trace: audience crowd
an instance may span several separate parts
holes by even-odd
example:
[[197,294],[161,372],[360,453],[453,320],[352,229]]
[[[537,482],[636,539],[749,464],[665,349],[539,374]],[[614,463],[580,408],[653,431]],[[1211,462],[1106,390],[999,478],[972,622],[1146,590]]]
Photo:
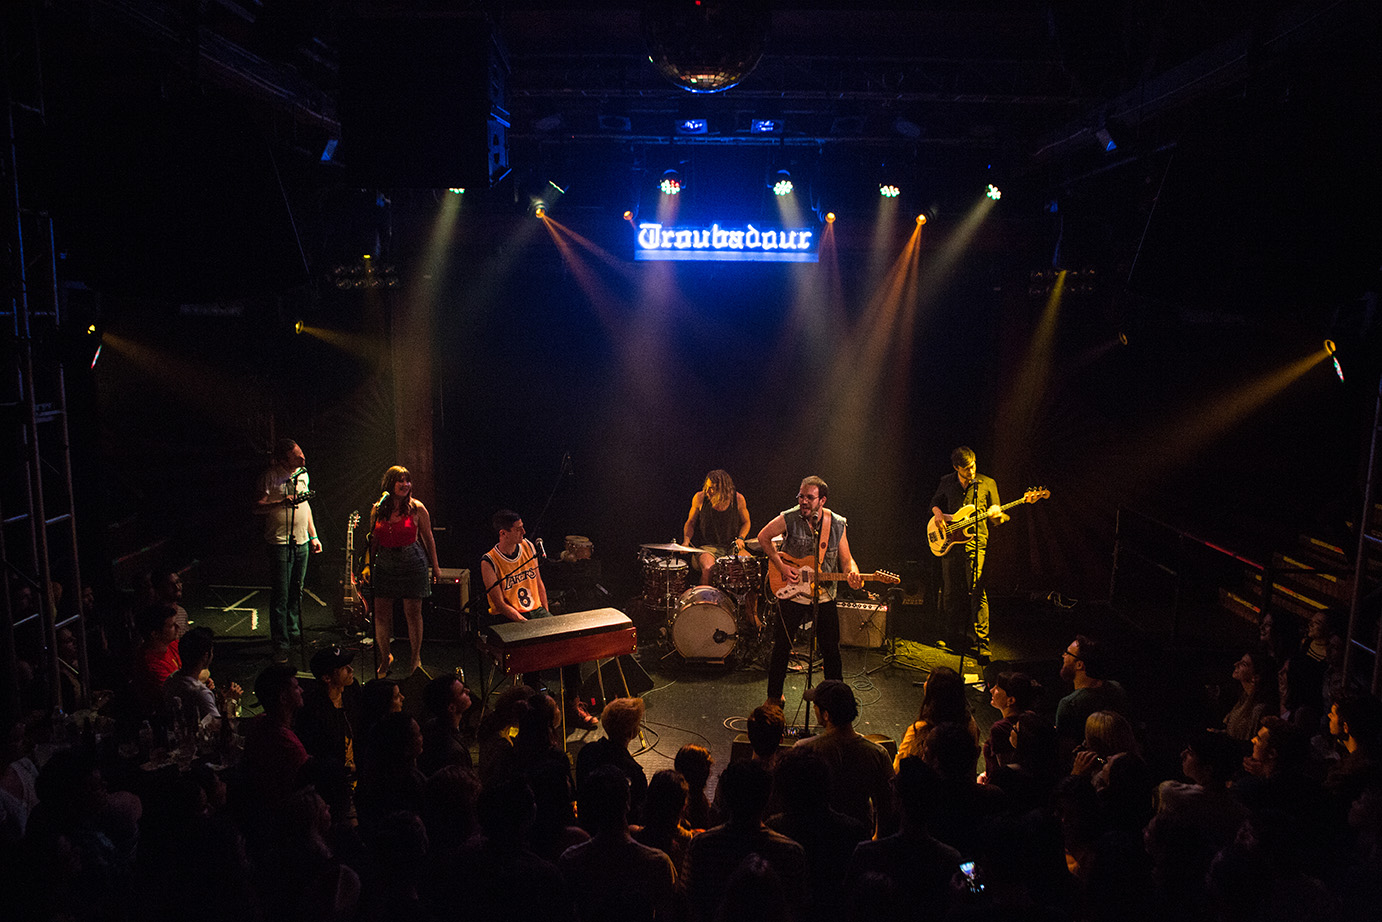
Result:
[[[397,682],[355,680],[352,652],[333,645],[314,653],[309,680],[287,665],[269,665],[253,683],[261,716],[237,718],[240,686],[212,679],[214,636],[178,621],[176,600],[160,596],[130,615],[126,678],[110,707],[119,723],[102,741],[93,732],[43,739],[53,715],[7,720],[0,758],[0,916],[17,920],[128,920],[166,915],[243,922],[513,919],[843,922],[903,918],[947,920],[1310,920],[1372,918],[1382,913],[1382,703],[1338,679],[1329,618],[1319,618],[1297,645],[1263,631],[1262,644],[1232,665],[1236,703],[1168,748],[1155,707],[1117,679],[1112,650],[1089,636],[1074,637],[1061,656],[1062,697],[1041,709],[1043,688],[1020,671],[993,674],[979,723],[960,675],[935,670],[895,754],[853,728],[861,709],[849,682],[825,680],[807,692],[818,732],[788,748],[777,703],[757,708],[747,723],[751,753],[737,759],[692,743],[649,779],[637,757],[645,748],[642,699],[614,699],[601,713],[601,733],[570,757],[560,736],[561,710],[545,690],[521,686],[495,697],[483,717],[461,675],[433,678],[422,694],[423,722],[410,717]],[[170,758],[196,741],[215,758]]]

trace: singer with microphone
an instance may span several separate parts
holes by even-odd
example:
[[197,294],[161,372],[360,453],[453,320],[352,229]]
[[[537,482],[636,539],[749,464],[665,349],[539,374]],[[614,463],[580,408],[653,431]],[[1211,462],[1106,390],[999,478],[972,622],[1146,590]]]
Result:
[[389,674],[394,658],[390,651],[393,629],[394,600],[401,598],[411,650],[409,676],[421,668],[423,629],[422,602],[430,596],[439,565],[429,513],[424,504],[413,497],[411,475],[405,467],[394,465],[387,470],[382,480],[382,495],[372,508],[370,525],[371,549],[371,583],[374,595],[373,612],[378,657],[377,676],[382,679]]
[[277,441],[271,463],[261,479],[259,496],[254,511],[265,518],[265,541],[271,569],[269,623],[275,662],[287,662],[290,645],[301,641],[301,601],[309,552],[320,553],[322,549],[309,501],[311,494],[304,452],[291,438]]
[[[826,508],[828,485],[819,476],[809,476],[801,482],[796,505],[775,517],[757,534],[758,543],[785,581],[796,583],[802,566],[811,566],[819,558],[816,573],[844,572],[851,588],[859,589],[863,582],[858,565],[852,557],[846,533],[846,517]],[[774,644],[768,667],[767,703],[784,708],[783,688],[795,630],[810,616],[811,604],[784,599],[779,601],[780,615],[774,624]],[[839,642],[839,618],[835,599],[837,583],[820,581],[816,586],[818,609],[815,623],[816,639],[824,660],[825,679],[842,679],[842,666]],[[773,543],[773,539],[785,535],[780,553]]]
[[[510,509],[500,509],[490,521],[498,536],[497,544],[481,558],[480,570],[491,616],[519,622],[554,616],[549,610],[547,592],[541,574],[537,549],[525,537],[526,532],[521,517]],[[562,667],[562,682],[565,693],[568,723],[584,730],[592,730],[599,726],[598,720],[586,710],[579,698],[581,679],[579,663]],[[523,674],[523,682],[536,690],[542,687],[541,674]]]

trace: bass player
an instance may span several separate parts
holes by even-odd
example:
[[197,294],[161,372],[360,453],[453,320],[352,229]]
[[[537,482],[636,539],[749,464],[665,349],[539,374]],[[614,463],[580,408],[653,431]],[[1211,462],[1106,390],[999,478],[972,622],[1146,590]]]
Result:
[[[846,533],[846,517],[826,508],[828,485],[819,476],[809,476],[801,481],[796,505],[773,518],[757,535],[759,545],[783,579],[791,583],[797,582],[801,568],[814,562],[819,546],[819,572],[833,571],[842,565],[849,585],[856,590],[862,586],[863,578],[851,554]],[[781,600],[774,628],[774,643],[768,667],[767,702],[782,707],[785,703],[783,691],[794,632],[810,614],[809,595],[804,602]],[[836,582],[815,582],[819,607],[815,625],[817,641],[824,660],[824,678],[843,679],[839,641],[839,620],[835,598]],[[785,535],[780,553],[772,540]]]
[[946,612],[948,624],[958,631],[963,625],[982,665],[989,663],[989,611],[984,584],[984,565],[989,523],[1001,524],[1011,518],[1002,511],[997,485],[993,478],[978,473],[976,453],[966,445],[952,451],[951,460],[954,472],[941,477],[932,501],[932,514],[937,525],[943,532],[946,523],[954,519],[953,513],[969,504],[985,512],[978,517],[973,536],[967,541],[958,541],[941,557],[942,577],[942,610]]

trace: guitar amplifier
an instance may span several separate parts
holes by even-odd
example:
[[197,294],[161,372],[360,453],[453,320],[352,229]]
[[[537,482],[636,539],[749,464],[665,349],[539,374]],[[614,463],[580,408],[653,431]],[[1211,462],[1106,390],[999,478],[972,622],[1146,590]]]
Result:
[[465,637],[468,627],[465,621],[467,608],[470,600],[470,569],[440,567],[437,572],[437,579],[428,603],[424,608],[425,635],[438,639],[458,640]]
[[883,646],[887,635],[888,605],[881,599],[877,601],[855,601],[842,599],[837,602],[840,642],[843,647],[879,648]]

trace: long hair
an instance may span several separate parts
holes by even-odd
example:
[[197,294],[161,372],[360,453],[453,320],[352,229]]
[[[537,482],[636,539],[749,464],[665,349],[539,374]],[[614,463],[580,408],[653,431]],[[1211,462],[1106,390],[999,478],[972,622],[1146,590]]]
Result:
[[374,509],[374,522],[386,520],[393,516],[396,512],[409,513],[413,511],[415,501],[410,488],[407,497],[407,507],[399,510],[399,501],[393,492],[395,484],[406,477],[411,483],[411,477],[409,471],[401,465],[396,465],[389,468],[384,474],[381,485],[381,491],[387,494]]
[[930,725],[941,723],[952,723],[967,724],[972,716],[966,699],[964,681],[955,670],[944,666],[937,666],[926,681],[917,720]]
[[707,498],[728,498],[732,505],[736,495],[736,489],[731,476],[724,469],[716,469],[707,473],[705,478]]

